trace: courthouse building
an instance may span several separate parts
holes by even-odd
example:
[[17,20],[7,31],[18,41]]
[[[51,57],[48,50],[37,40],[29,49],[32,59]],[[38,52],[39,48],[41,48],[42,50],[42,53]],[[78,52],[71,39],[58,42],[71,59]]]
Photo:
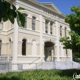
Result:
[[70,31],[69,24],[66,23],[64,19],[65,17],[57,8],[53,3],[41,3],[36,0],[10,0],[10,3],[12,3],[17,7],[21,7],[25,9],[21,11],[25,16],[25,26],[19,26],[17,23],[16,19],[15,18],[15,22],[13,25],[10,21],[2,22],[0,24],[0,61],[8,61],[12,63],[12,69],[15,70],[19,68],[18,64],[22,64],[22,69],[27,69],[31,68],[36,65],[33,63],[38,63],[50,61],[72,61],[72,51],[69,49],[63,49],[63,47],[64,47],[60,41],[59,41],[61,37],[67,36],[70,37],[69,32]]

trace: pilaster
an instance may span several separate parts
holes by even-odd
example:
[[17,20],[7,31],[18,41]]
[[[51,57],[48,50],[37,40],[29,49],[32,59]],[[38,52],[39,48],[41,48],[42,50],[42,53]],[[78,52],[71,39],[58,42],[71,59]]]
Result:
[[42,60],[43,56],[43,46],[42,48],[43,44],[42,33],[43,33],[42,30],[42,15],[40,15],[40,55]]
[[48,34],[50,34],[50,20],[48,23]]
[[18,46],[18,55],[22,55],[22,41],[19,41]]
[[31,31],[32,27],[32,17],[33,16],[29,15],[27,17],[27,29],[30,29]]
[[58,21],[55,22],[56,28],[56,33],[57,39],[56,43],[57,49],[57,61],[60,61],[59,49],[59,33],[58,26],[59,28]]
[[13,26],[14,27],[13,40],[13,46],[12,59],[12,70],[17,70],[17,59],[18,47],[18,26],[16,18]]

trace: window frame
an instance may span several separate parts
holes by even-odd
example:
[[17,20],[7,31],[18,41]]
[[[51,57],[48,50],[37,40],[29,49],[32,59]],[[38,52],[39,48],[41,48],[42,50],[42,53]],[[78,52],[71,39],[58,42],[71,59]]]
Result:
[[26,48],[27,44],[26,46],[27,41],[28,40],[24,39],[22,41],[22,56],[25,56],[26,54]]
[[46,20],[45,21],[45,33],[48,33],[48,22],[50,21]]
[[53,22],[50,22],[50,34],[52,34],[53,24]]
[[60,26],[60,36],[62,36],[62,26]]
[[34,16],[32,16],[32,30],[36,30],[35,29],[36,17]]

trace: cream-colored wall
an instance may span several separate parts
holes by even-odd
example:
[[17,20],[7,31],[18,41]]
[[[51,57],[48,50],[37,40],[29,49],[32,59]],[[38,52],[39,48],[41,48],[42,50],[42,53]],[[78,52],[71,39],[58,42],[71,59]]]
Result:
[[38,20],[36,20],[36,31],[40,31],[40,21]]
[[25,38],[26,39],[31,42],[33,40],[37,40],[35,41],[40,42],[40,36],[38,36],[30,34],[22,33],[21,32],[18,34],[19,38],[17,39],[21,40]]
[[[18,49],[21,50],[17,52],[19,53],[17,54],[22,55],[22,40],[25,39],[27,40],[26,47],[26,55],[32,55],[32,40],[34,40],[38,43],[40,43],[40,36],[36,36],[31,34],[19,33],[18,37],[19,36],[18,40],[19,38],[20,44],[19,42]],[[40,52],[40,49],[38,45],[37,46],[37,54],[39,54],[38,49]]]
[[[3,30],[1,31],[1,33],[0,33],[0,38],[2,41],[1,53],[2,55],[7,54],[8,55],[8,54],[12,54],[12,36],[13,36],[13,33],[12,30],[10,30],[12,26],[11,25],[10,21],[7,21],[3,23]],[[9,42],[9,38],[11,38],[11,46]],[[8,31],[9,30],[9,31]],[[7,31],[8,31],[8,32]]]
[[45,33],[45,22],[43,22],[42,25],[42,32]]
[[[21,55],[22,57],[22,40],[25,39],[27,40],[26,47],[26,56],[32,55],[32,40],[34,40],[38,43],[36,44],[37,46],[37,54],[39,57],[40,53],[40,32],[39,34],[40,30],[40,26],[41,28],[40,23],[40,12],[39,14],[34,12],[30,10],[28,10],[24,9],[26,10],[22,12],[27,14],[27,18],[26,16],[27,20],[27,25],[25,30],[25,28],[18,28],[20,29],[18,35],[18,55]],[[2,44],[3,42],[1,53],[6,54],[12,54],[13,44],[13,33],[9,33],[11,34],[5,35],[7,36],[3,35],[0,34],[0,39],[2,39]],[[55,34],[56,36],[57,32],[56,31],[57,27],[58,27],[58,33],[59,32],[60,32],[60,26],[62,26],[62,37],[66,36],[65,35],[65,31],[64,30],[67,25],[58,21],[58,25],[56,26],[54,21],[53,21],[54,23],[53,24],[52,33],[50,36],[50,20],[51,22],[52,20],[51,21],[48,14],[47,13],[48,17],[46,15],[47,20],[49,17],[48,30],[48,35],[46,34],[48,36],[45,36],[49,39],[53,39],[50,37],[52,35],[54,37]],[[5,33],[7,33],[10,32],[8,30],[10,30],[12,27],[12,23],[11,25],[10,21],[7,21],[3,23],[3,30],[6,31],[7,29],[8,32]],[[42,14],[42,32],[45,32],[45,18]],[[32,16],[35,16],[36,17],[35,21],[36,19],[35,24],[35,30],[32,30]],[[57,53],[57,46],[54,46],[54,52],[53,57],[57,57],[58,56]],[[66,53],[64,48],[63,50],[63,54],[62,55],[61,49],[60,47],[60,52],[59,56],[63,56],[66,57]],[[11,51],[10,49],[9,38],[12,38],[11,47]],[[69,54],[70,52],[70,50],[68,50],[68,56],[73,56]],[[60,42],[59,43],[58,47],[59,45],[59,47],[62,46]],[[44,45],[43,48],[43,52],[42,50],[43,53],[43,57],[44,55]],[[67,35],[69,35],[68,32],[68,28],[67,31]],[[30,31],[30,33],[25,33],[28,31]],[[58,34],[60,39],[60,33],[59,33]],[[42,34],[43,40],[44,38]],[[25,59],[23,58],[23,60],[27,60]],[[37,30],[38,32],[39,33],[36,32]],[[22,29],[22,31],[20,30]],[[31,34],[32,33],[34,34]]]
[[57,46],[54,46],[54,50],[55,56],[54,57],[58,56],[57,55]]
[[37,55],[40,55],[40,44],[37,44]]
[[12,28],[12,24],[9,20],[5,22],[3,22],[3,31],[6,31],[11,29]]
[[32,21],[30,17],[27,17],[27,29],[31,29],[31,27]]
[[7,43],[6,38],[8,38],[4,35],[1,35],[0,33],[0,40],[2,40],[2,44],[1,47],[2,45],[1,50],[1,55],[6,54],[7,49],[6,45],[7,47]]
[[65,35],[65,31],[63,27],[62,29],[62,37],[66,36]]
[[36,31],[40,31],[40,25],[39,27],[40,20],[39,22],[40,18],[39,15],[40,17],[40,15],[28,10],[24,10],[26,11],[21,12],[27,14],[27,29],[31,29],[32,31],[32,17],[33,15],[36,19],[35,20],[35,29]]
[[26,49],[27,47],[26,51],[27,50],[26,56],[27,55],[32,55],[32,43],[27,43]]
[[56,27],[57,26],[53,25],[53,34],[56,35]]
[[22,41],[19,41],[18,44],[18,55],[22,55]]

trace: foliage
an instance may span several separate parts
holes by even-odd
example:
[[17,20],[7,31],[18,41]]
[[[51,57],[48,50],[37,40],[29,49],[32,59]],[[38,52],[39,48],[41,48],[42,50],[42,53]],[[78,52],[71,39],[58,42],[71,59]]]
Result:
[[80,63],[80,55],[77,51],[76,53],[73,53],[73,60]]
[[72,49],[71,43],[72,45],[71,39],[70,41],[69,37],[64,37],[60,39],[60,42],[63,42],[63,45],[65,45],[64,48]]
[[6,22],[4,21],[10,20],[11,23],[14,23],[14,19],[17,18],[18,25],[20,26],[24,26],[25,20],[25,18],[23,14],[19,12],[19,10],[23,10],[23,8],[20,8],[16,9],[16,7],[12,4],[11,4],[5,0],[0,0],[0,23],[2,21]]
[[75,69],[71,70],[59,70],[53,69],[55,70],[31,70],[20,72],[9,72],[5,74],[0,74],[0,80],[72,80],[73,75],[76,71],[77,74],[79,74],[80,70],[73,70]]
[[69,34],[70,34],[71,38],[71,39],[68,37],[64,37],[59,40],[64,44],[62,45],[66,46],[64,47],[68,49],[73,49],[71,50],[75,53],[80,53],[80,6],[72,6],[70,10],[72,11],[72,13],[67,15],[66,14],[65,21],[66,22],[69,24],[71,30]]

